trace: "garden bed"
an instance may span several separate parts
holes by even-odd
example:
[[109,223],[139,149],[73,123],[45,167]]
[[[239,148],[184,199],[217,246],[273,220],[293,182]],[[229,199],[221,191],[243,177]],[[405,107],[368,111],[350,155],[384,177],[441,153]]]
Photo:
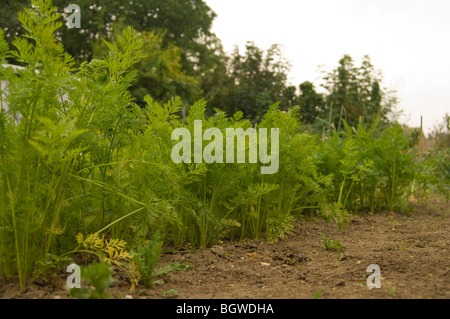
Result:
[[[294,232],[285,240],[270,244],[263,240],[227,241],[213,247],[197,250],[179,250],[164,254],[160,260],[160,266],[176,262],[189,264],[188,270],[176,271],[160,277],[165,283],[149,288],[139,286],[132,292],[126,277],[117,272],[113,275],[116,281],[109,290],[111,298],[170,298],[191,299],[204,298],[208,299],[231,298],[345,298],[450,298],[450,262],[449,258],[450,238],[450,204],[444,200],[436,198],[421,205],[414,204],[414,211],[409,214],[386,212],[374,215],[367,214],[352,218],[345,232],[340,232],[335,224],[326,222],[320,219],[296,221]],[[65,288],[66,278],[63,270],[58,278],[46,283],[38,281],[21,293],[17,282],[0,281],[0,298],[70,298]],[[381,269],[381,288],[368,289],[365,279],[371,274],[365,271],[370,264],[378,264]],[[337,251],[326,251],[317,232],[322,233],[328,238],[340,241],[343,245],[340,263]]]

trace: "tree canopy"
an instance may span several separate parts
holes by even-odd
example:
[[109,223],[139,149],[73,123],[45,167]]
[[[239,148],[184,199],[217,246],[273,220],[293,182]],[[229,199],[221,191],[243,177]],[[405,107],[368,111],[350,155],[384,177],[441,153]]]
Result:
[[[248,41],[243,54],[236,48],[228,57],[224,52],[220,39],[210,30],[217,14],[202,0],[132,0],[128,1],[108,0],[95,4],[87,0],[80,0],[76,2],[81,8],[81,29],[69,28],[65,24],[57,33],[66,51],[78,61],[100,58],[107,50],[104,41],[111,41],[115,31],[132,26],[143,40],[145,57],[135,68],[139,71],[131,90],[138,105],[145,106],[144,97],[149,94],[156,101],[163,102],[178,95],[186,106],[203,97],[208,103],[208,110],[211,114],[216,107],[231,115],[241,110],[245,117],[255,122],[259,122],[270,106],[278,102],[281,110],[286,111],[295,106],[299,106],[301,121],[319,131],[326,127],[338,130],[343,127],[342,120],[352,127],[362,122],[369,124],[378,119],[388,123],[387,116],[397,102],[395,95],[382,86],[382,74],[375,69],[368,56],[363,57],[361,65],[357,67],[350,55],[345,55],[340,59],[336,68],[324,72],[322,88],[326,91],[320,94],[312,82],[306,81],[297,86],[287,82],[291,65],[283,56],[281,47],[275,44],[265,51],[252,42]],[[0,25],[9,44],[22,32],[17,17],[18,12],[31,5],[30,0],[2,0],[0,14]],[[68,4],[66,0],[52,0],[62,15],[59,21],[64,22],[67,15],[63,10]]]
[[344,55],[339,61],[338,67],[325,74],[323,87],[327,90],[325,112],[331,123],[337,128],[341,127],[341,119],[344,119],[351,126],[355,126],[361,121],[368,123],[372,123],[377,117],[383,121],[387,121],[387,115],[395,105],[396,101],[392,94],[386,90],[381,88],[382,76],[380,71],[376,71],[370,60],[369,56],[364,56],[360,67],[355,66],[352,58],[348,55]]
[[[256,121],[260,120],[262,115],[268,110],[269,106],[277,102],[285,102],[283,94],[286,89],[287,74],[290,67],[289,63],[282,57],[281,51],[278,45],[274,45],[265,52],[259,48],[252,42],[248,42],[246,46],[246,51],[244,55],[241,55],[237,46],[229,59],[229,75],[233,80],[227,90],[228,94],[225,99],[226,103],[225,110],[230,114],[239,110],[243,112],[246,117]],[[286,107],[285,103],[279,106]]]

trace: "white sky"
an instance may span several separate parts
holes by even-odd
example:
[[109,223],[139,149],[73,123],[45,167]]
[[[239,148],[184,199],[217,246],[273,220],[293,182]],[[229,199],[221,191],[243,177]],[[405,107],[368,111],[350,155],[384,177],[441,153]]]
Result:
[[450,0],[444,0],[262,0],[204,0],[218,16],[213,24],[213,31],[222,41],[226,52],[231,53],[236,44],[244,53],[246,41],[254,41],[257,46],[266,51],[273,43],[281,44],[284,57],[291,62],[290,83],[297,86],[302,82],[308,80],[319,86],[321,76],[318,65],[326,65],[330,70],[336,67],[340,58],[345,54],[349,54],[358,66],[363,55],[369,55],[375,68],[382,71],[384,76],[383,86],[397,90],[397,95],[400,99],[399,108],[405,111],[401,121],[417,128],[420,124],[420,116],[424,115],[424,130],[426,134],[437,122],[442,123],[445,113],[450,113]]

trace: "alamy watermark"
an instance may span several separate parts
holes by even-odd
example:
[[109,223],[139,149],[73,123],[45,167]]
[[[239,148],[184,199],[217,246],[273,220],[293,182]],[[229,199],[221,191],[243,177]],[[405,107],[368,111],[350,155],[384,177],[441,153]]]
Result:
[[71,264],[67,267],[66,272],[71,273],[68,277],[66,282],[69,289],[76,288],[81,288],[81,272],[80,267],[76,264]]
[[71,4],[63,10],[66,13],[71,13],[66,19],[66,24],[68,28],[81,28],[81,10],[78,4]]
[[367,279],[367,287],[370,289],[377,288],[381,288],[381,270],[379,265],[375,264],[372,264],[368,266],[366,271],[372,273]]
[[[209,164],[214,163],[246,163],[246,141],[248,137],[248,155],[249,163],[257,163],[259,153],[259,161],[263,164],[271,164],[268,166],[262,166],[260,169],[261,174],[274,174],[278,171],[279,165],[279,128],[271,128],[270,137],[270,156],[268,153],[268,137],[266,128],[249,128],[245,130],[242,128],[226,128],[226,156],[224,159],[224,140],[222,131],[217,128],[208,128],[203,134],[202,124],[202,120],[194,120],[194,163],[200,163],[204,162]],[[175,141],[180,141],[172,148],[171,157],[175,163],[191,163],[192,159],[191,152],[191,132],[186,128],[177,128],[173,130],[171,138]],[[203,148],[203,141],[210,141],[214,136],[214,140]],[[237,152],[235,157],[235,141],[237,139],[236,148]]]

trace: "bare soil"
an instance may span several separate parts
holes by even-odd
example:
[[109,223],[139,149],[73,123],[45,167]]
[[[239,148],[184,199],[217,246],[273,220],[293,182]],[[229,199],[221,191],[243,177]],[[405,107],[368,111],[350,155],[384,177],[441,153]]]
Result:
[[[444,200],[436,198],[420,205],[414,204],[414,211],[410,214],[387,212],[372,215],[368,214],[354,217],[344,232],[340,232],[336,225],[319,219],[297,221],[294,232],[286,239],[273,244],[268,243],[264,240],[229,241],[212,247],[194,251],[183,250],[164,254],[160,260],[160,267],[175,262],[190,264],[189,270],[175,271],[161,277],[165,284],[148,288],[139,285],[135,291],[130,291],[130,285],[122,274],[115,274],[116,282],[109,290],[112,298],[143,298],[216,299],[279,299],[308,299],[312,298],[353,299],[428,298],[437,299],[450,299],[450,204]],[[44,283],[37,281],[23,292],[19,290],[17,281],[10,282],[0,279],[0,298],[48,298],[52,299],[69,298],[65,285],[65,279],[62,274],[58,281]],[[372,264],[380,265],[381,272],[381,288],[368,289],[366,280],[371,273],[367,272],[367,267]],[[337,251],[325,249],[318,232],[322,233],[328,238],[339,241],[344,245],[339,262]]]

